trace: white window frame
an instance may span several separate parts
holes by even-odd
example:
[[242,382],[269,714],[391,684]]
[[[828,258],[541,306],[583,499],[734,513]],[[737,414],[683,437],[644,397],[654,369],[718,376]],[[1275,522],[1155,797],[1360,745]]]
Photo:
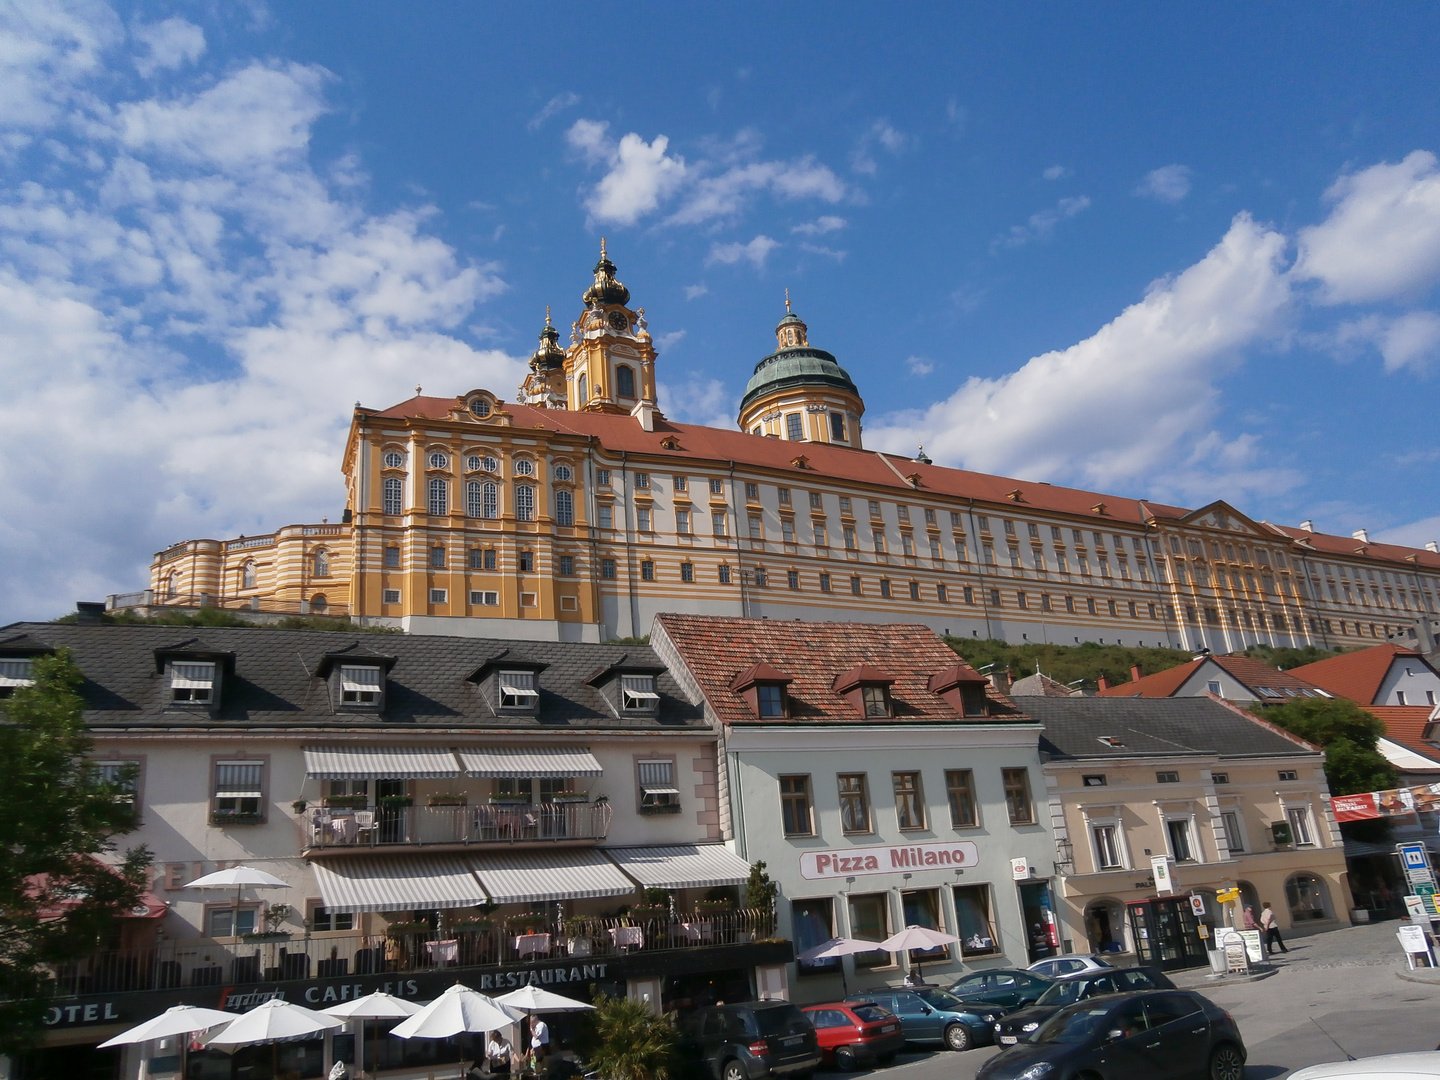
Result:
[[1246,853],[1248,849],[1248,839],[1245,834],[1243,810],[1237,805],[1230,808],[1222,808],[1220,814],[1222,826],[1226,836],[1226,849],[1229,854],[1239,854]]
[[655,688],[655,676],[646,674],[621,674],[620,679],[621,701],[622,711],[636,713],[652,713],[658,710],[659,696]]
[[[1085,823],[1087,840],[1090,845],[1092,864],[1096,873],[1131,870],[1132,866],[1126,834],[1120,820],[1118,810],[1112,806],[1088,809],[1083,812]],[[1106,865],[1102,863],[1100,847],[1097,841],[1097,830],[1111,830],[1111,839],[1118,862],[1114,865]]]
[[382,604],[400,604],[402,599],[400,589],[395,589],[387,588],[382,590]]
[[574,500],[573,493],[567,490],[560,490],[555,493],[556,517],[556,525],[561,526],[574,526]]
[[498,591],[482,590],[471,590],[469,598],[472,606],[499,606]]
[[[211,781],[212,806],[216,810],[226,810],[240,813],[261,814],[264,806],[265,764],[264,760],[248,759],[218,759],[214,763]],[[259,779],[252,785],[238,784],[221,792],[221,769],[233,769],[243,768],[256,770],[255,775]]]
[[430,588],[428,591],[428,599],[430,604],[448,604],[448,590],[441,588]]
[[532,709],[538,704],[539,694],[536,685],[536,677],[533,672],[501,670],[497,677],[497,685],[499,705],[501,709]]
[[[1163,819],[1167,851],[1176,863],[1201,863],[1205,861],[1195,826],[1195,817],[1193,812],[1188,811],[1183,813],[1165,813]],[[1191,858],[1182,860],[1174,849],[1171,832],[1171,824],[1179,824],[1183,826]]]
[[382,513],[388,516],[397,516],[403,514],[404,502],[404,490],[403,481],[398,477],[385,477],[382,486]]
[[378,703],[383,682],[383,671],[378,665],[341,665],[340,672],[341,701],[347,704],[374,704]]
[[660,759],[642,759],[637,761],[637,772],[641,809],[679,806],[680,792],[675,779],[675,762],[672,758]]
[[515,515],[517,521],[527,522],[535,520],[535,488],[529,484],[517,484],[515,488]]
[[[1297,848],[1302,847],[1319,847],[1315,821],[1310,804],[1307,802],[1298,804],[1286,803],[1284,807],[1286,819],[1290,826],[1293,846]],[[1302,829],[1306,838],[1302,840]]]
[[172,661],[170,666],[171,676],[171,699],[173,703],[190,704],[209,704],[213,702],[216,679],[216,663],[212,661]]

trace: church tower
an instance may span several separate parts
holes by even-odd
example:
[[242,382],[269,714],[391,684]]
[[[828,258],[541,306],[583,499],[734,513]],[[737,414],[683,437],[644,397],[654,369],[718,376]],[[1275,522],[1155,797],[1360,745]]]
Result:
[[741,429],[750,433],[793,441],[826,442],[860,449],[864,404],[853,381],[831,353],[809,346],[807,325],[792,310],[787,289],[786,314],[776,328],[777,350],[756,365],[742,400],[738,420]]
[[545,324],[539,336],[539,347],[528,361],[530,372],[519,388],[521,403],[544,408],[563,409],[568,408],[565,378],[565,352],[559,347],[559,334],[552,324],[550,311],[547,306]]
[[584,311],[571,329],[571,345],[564,357],[564,375],[569,409],[635,415],[648,425],[656,415],[655,352],[642,309],[629,309],[630,292],[615,276],[616,266],[609,260],[602,237],[600,258],[594,269],[594,282],[583,295]]

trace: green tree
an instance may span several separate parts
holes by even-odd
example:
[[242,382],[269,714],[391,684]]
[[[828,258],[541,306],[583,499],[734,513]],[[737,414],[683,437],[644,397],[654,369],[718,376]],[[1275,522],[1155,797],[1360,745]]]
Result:
[[1399,781],[1398,772],[1377,749],[1378,740],[1384,733],[1384,725],[1375,715],[1342,698],[1297,698],[1280,705],[1257,705],[1252,710],[1257,716],[1323,748],[1326,756],[1325,770],[1331,793],[1341,795],[1395,788]]
[[[67,650],[35,658],[35,685],[19,688],[0,704],[0,761],[4,761],[0,797],[0,973],[0,1052],[14,1053],[33,1043],[53,991],[44,966],[78,959],[98,949],[113,930],[116,915],[137,904],[151,855],[143,846],[128,851],[118,866],[108,867],[95,856],[115,851],[113,836],[131,831],[136,823],[126,778],[107,783],[88,762],[91,743],[83,719],[83,703],[77,691],[83,677]],[[64,905],[64,917],[42,919],[42,911]]]
[[773,882],[766,871],[766,863],[762,860],[753,864],[745,888],[745,904],[747,908],[773,913],[779,887]]
[[676,1073],[678,1035],[673,1019],[668,1015],[654,1015],[647,1003],[600,995],[594,1000],[595,1010],[586,1014],[579,1040],[579,1047],[603,1080],[667,1080]]

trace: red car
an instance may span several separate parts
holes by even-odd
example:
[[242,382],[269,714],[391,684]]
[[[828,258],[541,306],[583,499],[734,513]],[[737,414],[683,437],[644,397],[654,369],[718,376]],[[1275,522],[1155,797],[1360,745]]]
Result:
[[839,1002],[806,1006],[802,1010],[815,1029],[823,1059],[846,1071],[874,1063],[888,1064],[905,1044],[905,1036],[898,1018],[886,1008],[875,1004]]

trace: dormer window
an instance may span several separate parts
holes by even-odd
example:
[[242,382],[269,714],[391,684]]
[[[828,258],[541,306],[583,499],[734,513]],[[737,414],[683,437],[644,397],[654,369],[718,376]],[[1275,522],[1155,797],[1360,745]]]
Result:
[[213,703],[216,677],[216,663],[210,662],[173,661],[171,665],[171,699],[173,703],[196,704],[207,704]]
[[962,715],[967,717],[984,716],[988,714],[988,699],[985,684],[961,684],[960,691],[962,706]]
[[33,660],[28,658],[11,658],[9,659],[0,659],[0,695],[7,695],[15,689],[34,685],[34,673]]
[[868,719],[889,718],[894,716],[893,703],[889,689],[894,680],[878,669],[868,664],[861,664],[842,673],[835,678],[832,689],[847,700],[861,715]]
[[534,672],[526,671],[509,671],[501,670],[498,677],[499,701],[500,708],[511,710],[532,710],[538,705],[539,695],[536,685],[536,676]]
[[759,715],[763,718],[778,718],[785,716],[785,688],[783,684],[775,683],[760,683],[756,685],[758,709]]
[[890,705],[886,687],[882,685],[866,685],[861,688],[865,715],[867,718],[886,717],[891,716]]
[[655,689],[655,677],[651,675],[621,675],[622,711],[629,712],[655,713],[658,709],[659,696]]
[[344,704],[377,705],[380,699],[382,672],[378,666],[342,665],[340,669],[341,699]]

